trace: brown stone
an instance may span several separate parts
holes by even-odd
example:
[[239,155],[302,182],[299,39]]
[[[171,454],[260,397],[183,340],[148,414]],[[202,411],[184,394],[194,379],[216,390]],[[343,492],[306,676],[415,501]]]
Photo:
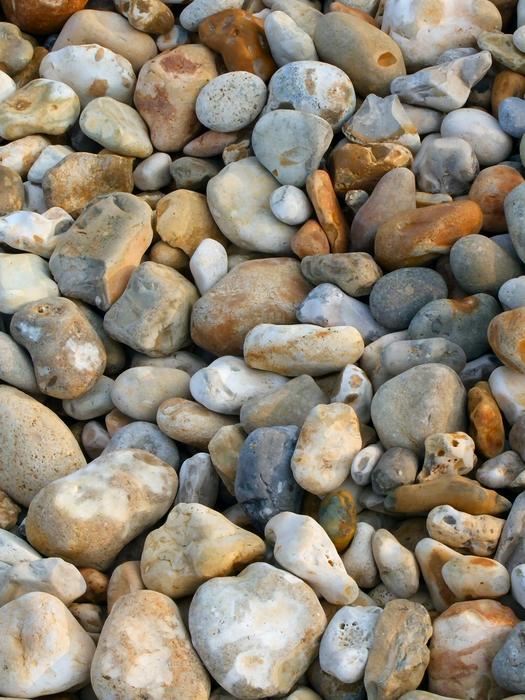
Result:
[[81,603],[86,602],[105,605],[106,601],[108,584],[109,580],[107,575],[96,569],[88,567],[80,567],[79,570],[85,581],[87,586],[86,592],[82,596],[77,602]]
[[139,74],[134,96],[135,106],[149,127],[151,140],[157,150],[165,152],[174,152],[179,151],[198,134],[201,128],[195,113],[195,105],[198,94],[207,83],[218,75],[214,55],[207,47],[196,44],[187,44],[162,53],[144,64]]
[[131,193],[133,189],[133,159],[113,154],[96,154],[82,152],[69,155],[45,173],[42,184],[46,203],[48,207],[60,207],[75,217],[79,215],[88,203],[96,197],[113,192],[124,192]]
[[33,56],[27,65],[19,72],[12,76],[17,88],[21,88],[31,81],[40,77],[39,68],[44,57],[48,54],[48,50],[41,46],[37,46],[34,51]]
[[4,491],[0,490],[0,528],[6,530],[10,530],[16,526],[19,514],[20,514],[21,510],[17,504]]
[[241,9],[228,9],[217,13],[203,20],[199,26],[199,38],[201,42],[221,55],[228,71],[245,71],[253,73],[261,77],[264,81],[268,81],[277,68],[271,55],[264,31],[264,21]]
[[383,175],[397,167],[411,167],[413,160],[412,155],[408,148],[399,144],[385,142],[363,145],[355,143],[348,143],[333,150],[331,158],[331,164],[332,176],[336,193],[343,195],[349,190],[358,189],[371,193]]
[[525,76],[510,70],[504,70],[497,74],[492,84],[491,99],[491,107],[493,115],[497,118],[498,116],[499,106],[503,100],[509,97],[518,97],[522,99],[525,92]]
[[118,11],[125,16],[131,26],[140,31],[152,34],[164,34],[169,32],[172,28],[174,24],[174,17],[170,9],[160,0],[115,0],[115,6]]
[[245,336],[253,328],[260,323],[289,324],[296,322],[296,309],[312,288],[302,276],[299,263],[289,258],[267,258],[247,261],[238,265],[197,301],[193,308],[191,324],[191,337],[196,344],[218,356],[223,355],[241,355]]
[[406,514],[425,513],[440,505],[450,505],[458,510],[474,515],[486,514],[495,515],[505,512],[510,509],[510,502],[494,490],[486,489],[474,480],[460,476],[444,476],[416,484],[403,485],[391,491],[385,500],[385,507],[394,512]]
[[368,14],[364,11],[357,8],[352,7],[345,5],[340,2],[335,1],[330,4],[328,10],[330,12],[340,12],[352,15],[367,22],[373,26],[377,27],[378,25],[375,19]]
[[430,644],[429,691],[444,695],[471,700],[485,700],[505,697],[507,693],[498,687],[492,676],[491,669],[492,660],[503,644],[508,634],[519,621],[512,609],[492,600],[479,600],[455,603],[434,621],[434,633]]
[[464,236],[478,233],[482,228],[483,213],[478,204],[469,200],[461,200],[450,203],[435,205],[398,214],[387,221],[379,227],[375,240],[375,257],[379,265],[385,269],[390,270],[410,266],[418,266],[423,265],[441,255],[446,254],[457,240]]
[[326,171],[316,170],[309,175],[306,182],[306,188],[320,224],[328,239],[331,253],[342,253],[348,251],[348,228],[332,184],[330,177]]
[[141,577],[140,568],[140,561],[131,560],[133,561],[127,561],[117,566],[112,573],[107,588],[107,607],[109,613],[117,601],[123,596],[140,590],[144,590],[145,587]]
[[305,222],[297,231],[293,236],[291,242],[291,249],[295,255],[301,259],[307,256],[315,255],[330,254],[330,245],[327,237],[324,231],[320,225],[316,220],[311,219]]
[[12,169],[8,167],[0,165],[0,217],[9,213],[23,209],[25,194],[22,179],[18,173]]
[[482,170],[473,182],[468,196],[470,200],[477,202],[483,213],[483,230],[490,233],[502,233],[507,231],[507,225],[504,210],[504,201],[508,193],[518,186],[524,183],[523,177],[515,168],[503,165],[495,165]]
[[2,8],[7,18],[25,32],[38,35],[50,34],[59,30],[70,16],[84,8],[88,0],[1,0]]
[[246,438],[246,434],[241,425],[234,424],[220,428],[210,441],[208,447],[208,451],[214,467],[229,492],[233,495],[235,494],[234,486],[238,463],[239,454]]
[[127,416],[117,409],[115,408],[110,411],[105,417],[105,422],[106,428],[111,438],[120,428],[121,428],[130,423],[133,422],[133,419]]
[[490,389],[488,382],[480,381],[468,391],[468,408],[470,420],[469,433],[474,440],[478,452],[487,459],[494,457],[501,453],[504,449],[505,433],[502,415]]
[[210,212],[205,195],[187,189],[178,189],[162,198],[157,205],[156,229],[162,240],[171,246],[184,252],[187,256],[191,256],[202,241],[208,237],[218,241],[225,246],[228,242],[217,226]]
[[237,417],[224,415],[216,413],[193,401],[181,398],[173,398],[163,402],[160,406],[157,413],[157,423],[162,432],[177,441],[191,446],[201,450],[208,450],[208,444],[215,435],[222,427],[236,424]]
[[224,133],[213,131],[207,131],[191,141],[184,147],[183,152],[186,156],[205,158],[209,158],[221,155],[224,149],[228,146],[236,143],[239,137],[239,132],[234,132]]
[[420,540],[428,537],[428,534],[426,526],[426,519],[416,517],[414,518],[408,518],[405,520],[395,529],[392,532],[400,544],[413,552],[416,546]]
[[149,252],[149,259],[154,262],[168,266],[176,270],[181,270],[188,267],[189,263],[189,258],[181,249],[172,247],[163,241],[157,241],[151,248]]
[[494,317],[491,322],[488,329],[488,340],[493,351],[503,363],[512,369],[522,373],[525,373],[525,307],[519,307],[504,312]]

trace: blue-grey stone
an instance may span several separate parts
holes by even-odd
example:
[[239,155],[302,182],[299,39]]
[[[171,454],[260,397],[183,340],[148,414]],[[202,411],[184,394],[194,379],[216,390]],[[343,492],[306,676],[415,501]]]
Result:
[[269,519],[283,511],[299,512],[301,506],[303,491],[294,479],[290,464],[299,434],[299,428],[295,426],[259,427],[247,437],[240,451],[235,482],[235,496],[258,530],[262,531]]
[[398,269],[385,275],[376,282],[370,294],[369,302],[372,315],[379,324],[391,330],[402,330],[407,328],[415,314],[424,306],[435,299],[447,298],[447,286],[445,281],[439,273],[429,268],[415,268]]
[[507,309],[514,309],[525,305],[525,276],[520,276],[509,280],[503,284],[499,290],[498,295],[501,304]]
[[525,132],[525,100],[515,97],[508,97],[501,102],[499,106],[498,117],[499,123],[502,129],[508,134],[516,138],[520,138]]
[[402,447],[395,447],[387,450],[381,457],[371,474],[371,486],[375,494],[385,496],[389,491],[402,485],[414,483],[418,472],[418,459],[416,454],[412,450]]
[[492,665],[492,673],[498,685],[509,691],[516,693],[525,693],[525,622],[520,622],[511,630],[504,643],[494,658]]
[[488,353],[477,358],[467,363],[463,369],[459,374],[464,386],[468,389],[472,388],[478,381],[487,381],[494,370],[502,364],[500,360],[493,353]]
[[450,250],[450,263],[453,274],[460,286],[469,294],[475,294],[481,292],[497,295],[499,288],[510,279],[520,275],[521,265],[499,245],[486,236],[476,234],[463,237],[456,241]]
[[419,340],[408,340],[396,341],[388,345],[381,353],[381,362],[383,367],[391,376],[395,376],[413,367],[424,364],[433,363],[445,364],[458,373],[466,366],[466,355],[462,348],[456,344],[444,338],[424,338]]
[[485,293],[481,293],[460,299],[440,299],[426,304],[413,318],[408,329],[409,339],[416,339],[438,337],[446,338],[460,346],[464,351],[468,361],[477,358],[490,350],[487,338],[487,330],[491,320],[502,310],[495,298]]
[[525,261],[525,183],[514,188],[506,197],[504,201],[504,211],[508,229],[513,245],[520,260]]

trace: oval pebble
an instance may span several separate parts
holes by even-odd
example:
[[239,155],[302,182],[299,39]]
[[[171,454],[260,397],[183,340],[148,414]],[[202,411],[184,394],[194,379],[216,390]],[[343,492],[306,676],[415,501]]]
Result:
[[225,73],[207,83],[199,93],[196,103],[196,113],[199,120],[206,127],[218,132],[234,132],[247,126],[254,121],[265,105],[267,94],[266,86],[263,80],[258,76],[245,71],[234,71],[236,72]]

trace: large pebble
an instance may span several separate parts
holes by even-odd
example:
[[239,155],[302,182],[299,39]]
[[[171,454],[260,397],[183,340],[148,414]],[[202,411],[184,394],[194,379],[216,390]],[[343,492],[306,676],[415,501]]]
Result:
[[245,127],[255,120],[265,105],[267,93],[266,87],[263,80],[254,74],[242,71],[223,74],[215,78],[202,88],[197,98],[195,110],[197,117],[202,124],[208,128],[220,132],[227,132],[236,131]]
[[495,552],[505,520],[488,515],[472,515],[459,511],[448,504],[431,509],[427,517],[426,526],[430,536],[442,543],[460,551],[464,550],[480,557],[490,556]]
[[208,17],[226,9],[240,8],[243,4],[242,0],[194,0],[189,6],[183,9],[180,16],[180,24],[188,31],[194,32],[198,30],[199,24]]
[[506,568],[501,564],[485,557],[469,556],[463,556],[449,560],[442,568],[442,575],[446,584],[459,601],[480,598],[487,599],[503,597],[510,590],[510,577]]
[[70,606],[72,602],[81,597],[86,592],[86,583],[80,572],[72,565],[59,558],[50,558],[25,562],[14,565],[5,570],[0,572],[0,607],[28,593],[35,592],[49,593],[62,601],[65,605]]
[[479,172],[479,163],[472,147],[465,139],[453,136],[442,138],[435,134],[431,134],[424,139],[422,146],[415,159],[413,169],[417,178],[418,187],[425,192],[446,194],[455,196],[466,193]]
[[500,287],[508,280],[520,276],[521,266],[516,259],[488,237],[480,235],[469,235],[455,242],[450,252],[450,264],[454,277],[462,288],[469,294],[475,294],[479,292],[496,295]]
[[491,668],[493,677],[499,685],[509,691],[517,693],[521,693],[525,692],[525,623],[521,622],[512,629],[501,648],[496,655],[493,660]]
[[104,449],[104,453],[110,452],[123,449],[140,449],[150,453],[177,469],[179,465],[179,453],[176,445],[172,440],[162,433],[156,425],[145,421],[134,421],[119,428],[116,432],[112,434],[110,441]]
[[216,413],[195,402],[181,398],[166,399],[158,408],[156,420],[161,431],[173,439],[192,446],[201,450],[207,450],[209,442],[222,427],[234,425],[237,418]]
[[418,365],[432,363],[445,364],[459,374],[466,364],[466,354],[459,345],[444,338],[425,338],[418,340],[401,340],[390,343],[381,354],[381,361],[383,369],[391,376],[395,376]]
[[4,383],[9,384],[24,392],[31,394],[38,394],[38,387],[35,377],[32,363],[27,353],[6,333],[0,332],[0,378]]
[[[126,415],[136,420],[154,421],[159,407],[165,400],[175,397],[189,398],[189,374],[179,369],[164,367],[151,367],[143,366],[130,368],[119,375],[111,390],[111,397],[114,405]],[[143,388],[146,382],[149,390],[144,393]]]
[[379,529],[374,534],[372,543],[374,559],[378,569],[381,580],[389,591],[399,598],[408,599],[419,590],[419,569],[414,554],[400,543],[392,533],[384,529]]
[[30,252],[45,258],[49,258],[60,239],[60,235],[72,225],[73,219],[62,209],[55,207],[41,214],[27,211],[17,211],[2,217],[0,221],[0,241],[15,249]]
[[266,16],[264,26],[265,33],[273,58],[278,66],[283,66],[291,62],[298,61],[317,60],[317,54],[313,40],[288,14],[279,10],[275,10]]
[[198,503],[209,507],[213,507],[217,499],[219,484],[219,478],[207,453],[197,453],[183,462],[180,468],[179,475],[179,488],[175,502],[175,504],[182,503]]
[[6,530],[0,528],[0,563],[5,566],[0,567],[5,570],[6,566],[12,566],[23,563],[42,559],[40,554],[29,545],[26,541]]
[[449,113],[444,119],[441,126],[441,134],[445,137],[455,136],[463,139],[470,143],[481,166],[488,166],[497,164],[507,159],[512,149],[512,139],[501,128],[497,120],[491,115],[476,108],[462,108]]
[[7,314],[13,314],[25,305],[45,297],[58,296],[59,292],[56,284],[51,278],[47,262],[38,256],[29,253],[13,255],[2,253],[0,257],[0,312]]
[[161,0],[115,0],[115,8],[125,16],[131,26],[140,31],[157,34],[162,34],[168,32],[173,26],[174,22],[174,18],[172,13]]
[[358,297],[368,295],[372,288],[382,275],[381,271],[371,256],[366,253],[335,253],[327,255],[317,255],[304,257],[301,262],[301,270],[304,276],[313,284],[319,284],[325,282],[337,284],[347,295]]
[[34,51],[34,47],[27,37],[23,36],[18,26],[7,22],[0,22],[0,29],[1,50],[0,55],[0,68],[10,74],[15,74],[26,67],[33,55]]

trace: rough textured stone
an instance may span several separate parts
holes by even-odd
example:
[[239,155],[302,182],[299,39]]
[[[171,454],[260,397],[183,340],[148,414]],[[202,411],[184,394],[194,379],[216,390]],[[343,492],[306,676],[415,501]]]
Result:
[[23,208],[24,204],[24,189],[21,177],[14,169],[1,165],[0,166],[0,217]]
[[39,35],[50,34],[60,29],[68,18],[85,7],[88,0],[2,0],[2,7],[9,21],[14,23],[24,31]]
[[401,144],[384,142],[376,144],[369,144],[345,143],[332,151],[331,158],[331,169],[335,191],[340,195],[344,195],[350,190],[363,190],[370,194],[383,176],[395,168],[408,168],[412,166],[413,158],[410,150]]

